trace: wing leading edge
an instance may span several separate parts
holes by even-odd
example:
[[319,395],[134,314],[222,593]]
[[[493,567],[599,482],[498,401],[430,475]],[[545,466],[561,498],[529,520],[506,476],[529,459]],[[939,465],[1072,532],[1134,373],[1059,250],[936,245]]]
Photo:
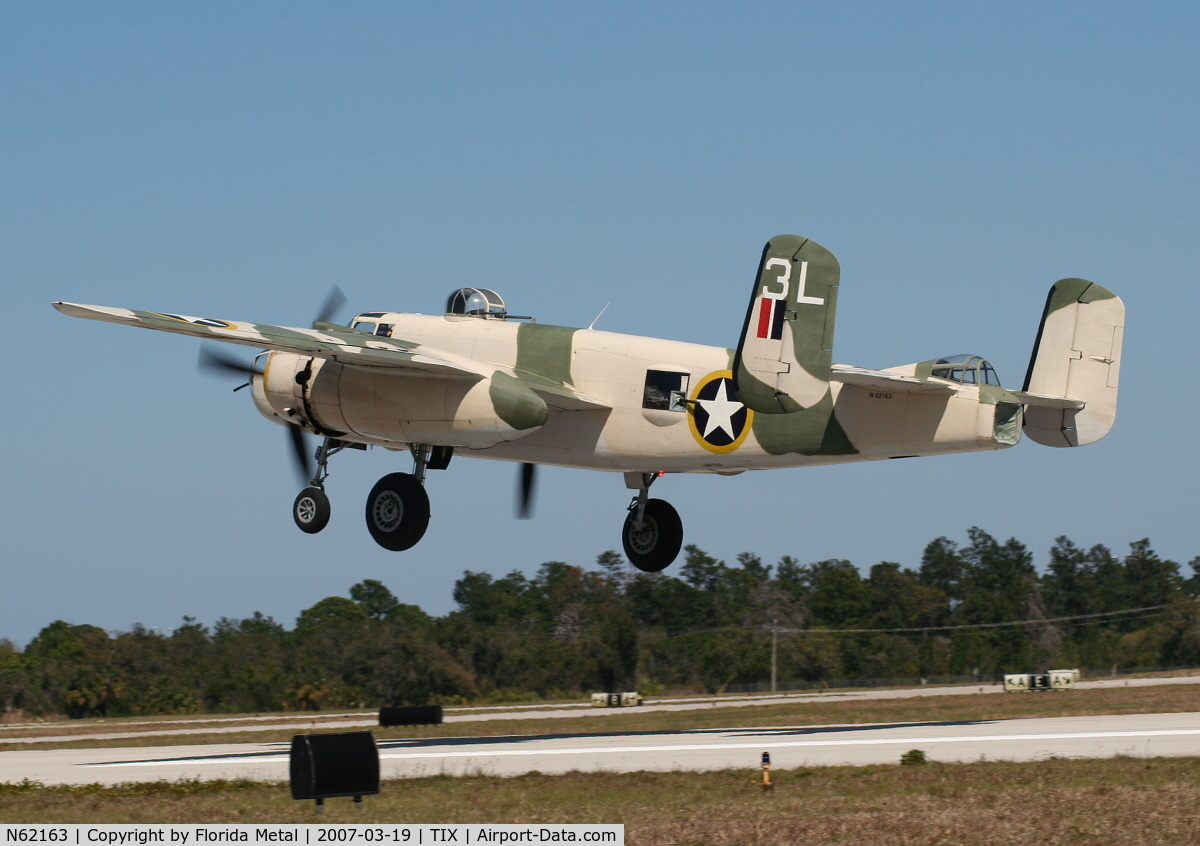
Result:
[[117,308],[56,302],[53,307],[68,315],[255,347],[328,359],[349,365],[372,367],[390,367],[447,376],[482,378],[490,375],[490,370],[469,359],[432,349],[422,349],[420,344],[375,336],[349,329],[336,330],[331,328],[311,329],[191,317],[183,315]]

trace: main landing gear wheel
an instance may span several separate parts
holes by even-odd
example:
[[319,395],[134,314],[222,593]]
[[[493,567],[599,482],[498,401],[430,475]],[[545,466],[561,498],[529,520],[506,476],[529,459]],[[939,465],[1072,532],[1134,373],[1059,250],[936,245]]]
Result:
[[293,517],[296,524],[302,531],[311,534],[319,533],[329,522],[331,511],[329,499],[322,489],[315,487],[309,487],[302,490],[293,503]]
[[622,541],[627,558],[634,567],[645,572],[660,572],[675,560],[682,546],[683,534],[682,522],[675,508],[665,501],[658,499],[650,499],[646,501],[641,528],[636,527],[636,506],[632,507],[625,521],[622,533]]
[[366,506],[366,522],[371,535],[380,546],[393,551],[402,551],[411,548],[422,538],[427,528],[430,515],[429,499],[421,482],[413,475],[402,473],[392,473],[380,479],[369,494]]

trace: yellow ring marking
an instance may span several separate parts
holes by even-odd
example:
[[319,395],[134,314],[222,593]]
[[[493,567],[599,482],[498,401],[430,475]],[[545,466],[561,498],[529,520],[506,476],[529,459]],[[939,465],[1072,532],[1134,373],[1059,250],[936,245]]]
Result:
[[695,440],[705,449],[713,453],[726,454],[736,451],[744,442],[751,431],[754,413],[751,409],[745,407],[746,417],[745,424],[736,439],[729,444],[722,446],[718,446],[710,443],[704,439],[696,424],[693,410],[695,401],[699,398],[700,393],[708,384],[719,379],[727,379],[732,380],[733,374],[731,370],[722,370],[709,373],[698,382],[691,395],[687,413],[689,429]]

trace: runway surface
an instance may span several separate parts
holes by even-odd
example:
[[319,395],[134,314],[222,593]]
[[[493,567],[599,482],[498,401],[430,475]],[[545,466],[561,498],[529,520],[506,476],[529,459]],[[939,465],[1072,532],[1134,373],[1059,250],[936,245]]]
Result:
[[[919,747],[934,761],[1033,760],[1055,757],[1167,756],[1200,755],[1200,713],[1159,714],[813,727],[732,728],[694,731],[504,737],[382,740],[378,744],[384,779],[441,774],[514,775],[534,770],[549,774],[571,771],[703,770],[758,767],[761,752],[770,752],[775,769],[844,764],[896,763],[903,752]],[[27,778],[49,784],[117,783],[134,781],[233,778],[285,781],[288,777],[288,743],[252,743],[155,747],[0,751],[0,782],[15,782]]]
[[[1004,692],[1000,685],[958,686],[895,689],[714,696],[670,699],[649,702],[637,708],[592,708],[588,703],[446,708],[444,722],[475,722],[495,720],[539,720],[597,716],[614,718],[651,711],[685,711],[710,709],[714,707],[747,707],[814,702],[910,698],[953,695],[998,694]],[[378,726],[377,711],[353,714],[315,714],[297,718],[282,717],[278,715],[171,719],[166,721],[114,721],[110,730],[98,721],[89,723],[98,730],[57,735],[17,736],[22,731],[46,731],[48,724],[11,724],[0,726],[0,743],[11,744],[123,739],[136,737],[208,735],[252,731],[286,730],[295,732],[348,730]],[[1103,679],[1080,682],[1076,686],[1081,689],[1095,689],[1184,684],[1200,684],[1200,675],[1162,678]],[[173,727],[160,729],[152,728],[165,722]]]

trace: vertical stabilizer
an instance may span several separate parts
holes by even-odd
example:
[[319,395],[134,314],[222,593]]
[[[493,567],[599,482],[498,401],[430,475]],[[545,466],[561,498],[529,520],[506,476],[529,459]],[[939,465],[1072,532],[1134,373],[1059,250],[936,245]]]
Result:
[[770,240],[764,249],[734,364],[734,376],[739,400],[757,413],[772,414],[795,412],[819,403],[829,389],[836,304],[840,267],[834,255],[816,242],[793,235],[780,235]]
[[1125,310],[1122,300],[1107,289],[1086,280],[1071,278],[1056,282],[1049,294],[1023,389],[1036,397],[1061,398],[1083,404],[1081,408],[1065,408],[1032,404],[1026,408],[1024,433],[1037,443],[1058,447],[1081,446],[1097,441],[1107,435],[1115,419]]

